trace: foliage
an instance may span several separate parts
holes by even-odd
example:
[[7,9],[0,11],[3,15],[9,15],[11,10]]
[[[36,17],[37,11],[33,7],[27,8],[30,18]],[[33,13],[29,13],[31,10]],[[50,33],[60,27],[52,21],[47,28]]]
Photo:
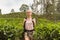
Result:
[[20,11],[25,11],[29,9],[29,6],[25,4],[22,4],[21,8],[20,6]]
[[60,0],[58,0],[57,9],[57,10],[60,14]]
[[1,13],[1,8],[0,10],[0,15]]
[[51,12],[54,13],[54,4],[52,4],[48,2],[47,3],[46,10],[47,14],[51,14]]
[[[26,17],[25,12],[20,12],[22,13],[19,12],[17,13],[13,13],[2,15],[0,17],[0,40],[20,40],[18,39],[22,40],[23,38],[23,19]],[[45,15],[40,16],[33,14],[33,18],[34,16],[36,18],[36,22],[37,22],[35,27],[33,28],[35,28],[34,37],[35,40],[60,40],[60,21],[55,21],[51,19],[52,20],[49,20],[43,17],[47,16]],[[54,15],[58,16],[55,14],[54,14]]]
[[12,14],[14,11],[15,13],[14,9],[11,9]]
[[[41,18],[37,18],[37,23],[35,27],[34,39],[37,40],[60,40],[60,22],[56,22],[45,19]],[[3,35],[3,38],[13,40],[15,40],[16,37],[19,37],[20,40],[22,40],[23,35],[22,37],[23,29],[23,18],[10,18],[12,19],[6,18],[1,18],[0,21],[0,35],[1,33],[0,37]],[[3,33],[4,34],[2,34],[2,33]]]

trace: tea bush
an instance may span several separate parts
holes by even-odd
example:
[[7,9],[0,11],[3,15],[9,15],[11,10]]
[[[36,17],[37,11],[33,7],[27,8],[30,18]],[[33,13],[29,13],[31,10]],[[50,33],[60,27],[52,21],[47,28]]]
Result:
[[[25,12],[22,12],[20,15],[20,11],[17,15],[17,13],[12,13],[4,15],[1,15],[0,18],[0,40],[22,40],[23,38],[23,20],[26,16],[25,17]],[[60,21],[54,21],[50,19],[51,20],[49,20],[45,18],[43,17],[45,16],[38,16],[33,14],[33,17],[37,18],[36,19],[36,26],[33,28],[35,28],[34,37],[35,40],[60,40]],[[24,13],[24,14],[23,15],[23,13]],[[55,19],[54,18],[54,20],[55,20]]]
[[[0,40],[22,40],[23,38],[23,18],[1,18],[0,21]],[[56,22],[42,18],[37,18],[37,22],[35,27],[34,38],[36,40],[60,40],[60,22]]]

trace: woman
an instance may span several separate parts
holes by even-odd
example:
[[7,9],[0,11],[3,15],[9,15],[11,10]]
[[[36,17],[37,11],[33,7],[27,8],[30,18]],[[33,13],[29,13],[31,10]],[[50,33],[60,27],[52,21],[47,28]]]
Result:
[[26,18],[24,18],[24,40],[33,40],[33,38],[34,26],[36,25],[36,21],[35,18],[32,18],[32,11],[31,10],[27,10],[26,13]]

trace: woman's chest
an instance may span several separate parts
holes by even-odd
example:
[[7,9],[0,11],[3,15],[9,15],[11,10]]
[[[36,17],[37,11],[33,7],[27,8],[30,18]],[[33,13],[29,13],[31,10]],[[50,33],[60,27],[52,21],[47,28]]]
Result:
[[26,25],[31,25],[29,26],[33,25],[33,24],[32,20],[26,20]]

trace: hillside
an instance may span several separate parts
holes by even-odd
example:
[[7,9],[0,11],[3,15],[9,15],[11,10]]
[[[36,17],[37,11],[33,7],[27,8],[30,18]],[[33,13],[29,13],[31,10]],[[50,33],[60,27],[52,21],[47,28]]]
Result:
[[[41,18],[45,18],[49,20],[58,21],[60,20],[60,14],[54,13],[56,14],[49,14],[37,15],[33,13],[32,17],[33,15],[33,19],[35,16],[36,19]],[[24,12],[16,12],[14,13],[5,14],[1,15],[0,13],[0,18],[25,18],[26,17],[26,13]]]
[[[26,16],[25,12],[14,12],[16,13],[12,13],[0,15],[0,18],[22,18],[26,17]],[[35,16],[35,14],[32,15]]]
[[[5,40],[22,40],[23,38],[23,29],[24,31],[23,26],[23,18],[26,17],[25,12],[15,12],[17,13],[13,13],[2,15],[0,17],[0,40],[3,40],[1,39],[5,38]],[[47,18],[46,14],[42,15],[38,15],[40,16],[33,14],[33,17],[37,18],[36,19],[36,26],[33,28],[35,28],[34,37],[35,40],[60,40],[60,21],[56,21],[52,20],[54,21],[51,20],[53,19],[47,20],[52,17],[50,16],[53,16],[55,18],[53,15],[49,15]]]

